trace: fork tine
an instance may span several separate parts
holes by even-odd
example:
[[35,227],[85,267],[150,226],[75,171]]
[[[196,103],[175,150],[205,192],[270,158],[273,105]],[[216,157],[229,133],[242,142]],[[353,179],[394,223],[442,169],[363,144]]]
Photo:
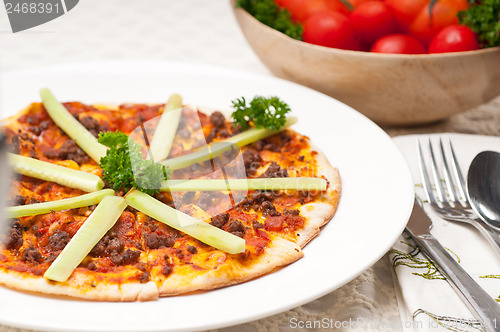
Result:
[[429,175],[427,171],[422,151],[422,148],[419,140],[417,140],[417,151],[420,173],[420,174],[425,195],[430,204],[437,204],[431,185]]
[[437,193],[438,198],[442,203],[446,203],[445,197],[445,193],[440,174],[438,170],[437,164],[431,140],[429,138],[429,147],[431,158],[431,169],[433,176],[435,184],[435,188]]
[[455,203],[459,203],[458,198],[457,192],[455,189],[453,180],[451,178],[450,174],[451,174],[449,166],[446,155],[444,149],[443,143],[441,138],[440,137],[439,143],[442,156],[443,164],[443,174],[448,192],[451,201]]
[[453,164],[453,169],[455,177],[458,181],[456,181],[461,197],[464,201],[467,201],[467,196],[465,190],[465,182],[461,171],[459,166],[457,157],[456,157],[454,149],[452,145],[451,140],[448,140],[449,145],[452,157]]

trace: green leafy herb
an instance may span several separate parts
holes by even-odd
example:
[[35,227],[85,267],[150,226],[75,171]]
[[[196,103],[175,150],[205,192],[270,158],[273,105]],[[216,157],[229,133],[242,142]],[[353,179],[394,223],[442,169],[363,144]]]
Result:
[[100,166],[103,170],[103,179],[107,185],[115,190],[129,191],[132,187],[151,195],[158,193],[162,183],[167,177],[167,172],[165,166],[152,160],[145,160],[141,151],[141,146],[122,132],[117,131],[115,132],[108,132],[99,134],[98,142],[110,148],[107,152],[105,156],[100,159]]
[[500,0],[473,0],[471,5],[467,10],[458,12],[458,16],[460,23],[469,27],[478,35],[478,39],[483,47],[489,47],[500,46]]
[[251,121],[256,128],[264,128],[274,130],[280,129],[286,123],[286,114],[291,111],[288,105],[277,97],[274,96],[267,98],[260,96],[255,96],[248,106],[244,97],[231,101],[235,110],[232,114],[233,120],[233,124],[241,126],[242,130],[247,130]]
[[240,7],[244,9],[258,20],[264,24],[287,35],[292,38],[299,40],[302,40],[303,28],[301,24],[293,22],[290,12],[287,9],[279,7],[273,0],[236,0],[236,7]]

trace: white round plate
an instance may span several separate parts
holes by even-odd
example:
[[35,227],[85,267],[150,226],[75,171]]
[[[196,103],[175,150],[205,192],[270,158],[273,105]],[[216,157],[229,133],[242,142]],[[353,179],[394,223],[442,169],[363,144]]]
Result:
[[343,191],[337,213],[316,238],[304,248],[305,257],[285,268],[245,283],[212,291],[166,298],[149,302],[124,303],[94,302],[24,293],[0,287],[0,324],[50,331],[166,331],[203,330],[239,324],[279,313],[311,301],[347,283],[373,264],[386,253],[401,233],[409,217],[413,202],[413,183],[406,162],[390,138],[372,122],[346,105],[313,90],[283,80],[220,68],[192,64],[155,61],[107,61],[63,65],[19,72],[6,73],[2,77],[2,117],[13,114],[34,101],[39,101],[38,90],[46,86],[62,101],[81,101],[85,103],[164,102],[170,94],[176,92],[182,95],[185,103],[229,109],[233,100],[242,96],[250,98],[256,95],[277,95],[288,103],[299,120],[293,129],[310,137],[313,143],[322,149],[332,164],[339,169],[343,183]]

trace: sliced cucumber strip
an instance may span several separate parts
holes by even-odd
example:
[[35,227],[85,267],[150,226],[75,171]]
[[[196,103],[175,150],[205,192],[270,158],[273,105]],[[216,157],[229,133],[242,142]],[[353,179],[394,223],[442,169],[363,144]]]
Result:
[[164,164],[169,169],[173,170],[182,168],[211,159],[215,158],[221,155],[225,152],[235,148],[244,146],[273,135],[276,134],[297,122],[297,117],[288,117],[285,125],[278,130],[261,129],[252,128],[220,142],[214,142],[192,153],[178,157],[165,160],[160,163]]
[[164,108],[163,112],[157,125],[150,146],[150,150],[148,156],[152,156],[153,159],[157,161],[166,159],[170,152],[177,130],[181,118],[182,110],[182,97],[177,94],[173,94],[169,99]]
[[114,195],[114,192],[111,188],[102,190],[72,198],[63,199],[55,201],[31,204],[27,205],[8,207],[6,209],[6,216],[9,218],[17,218],[27,216],[43,214],[53,211],[58,211],[89,206],[101,202],[104,197]]
[[183,168],[194,164],[203,162],[207,160],[215,158],[232,149],[240,149],[237,145],[233,143],[223,142],[214,142],[203,147],[191,153],[182,156],[164,160],[160,162],[168,169],[174,170]]
[[80,189],[84,191],[91,192],[99,190],[103,188],[104,184],[100,177],[96,175],[72,169],[62,166],[15,154],[9,153],[8,156],[9,163],[14,172],[39,179],[54,182],[68,187]]
[[252,143],[276,134],[284,130],[297,122],[297,117],[287,117],[285,124],[281,128],[277,130],[273,130],[262,128],[252,128],[242,132],[227,139],[224,141],[238,145],[240,147],[245,146]]
[[202,221],[176,210],[148,195],[137,190],[133,190],[125,196],[126,201],[130,206],[151,217],[193,237],[209,245],[226,252],[232,254],[240,253],[245,251],[245,240]]
[[289,178],[266,178],[244,179],[206,179],[184,180],[168,180],[163,182],[160,191],[166,191],[230,191],[265,190],[279,190],[322,191],[326,190],[327,184],[326,180],[321,178],[307,177],[293,177]]
[[54,122],[70,137],[74,140],[79,147],[83,150],[95,161],[99,163],[101,157],[105,156],[106,154],[107,147],[97,142],[97,139],[74,117],[69,112],[56,98],[49,89],[45,88],[40,90],[40,94],[45,108]]
[[127,205],[124,198],[116,196],[106,196],[96,208],[77,232],[45,273],[44,277],[51,280],[62,282],[66,281],[74,270],[97,243],[115,223],[120,216]]

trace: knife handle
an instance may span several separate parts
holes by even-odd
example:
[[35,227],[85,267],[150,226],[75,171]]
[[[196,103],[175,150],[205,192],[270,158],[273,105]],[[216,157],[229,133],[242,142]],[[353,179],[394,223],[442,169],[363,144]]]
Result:
[[459,264],[455,260],[439,242],[431,235],[421,235],[413,237],[424,253],[433,260],[440,272],[445,275],[457,292],[464,298],[466,303],[470,304],[470,308],[475,312],[477,317],[482,323],[486,331],[493,331],[500,332],[500,320],[498,323],[496,319],[500,319],[500,304],[493,300],[490,295],[485,292]]

